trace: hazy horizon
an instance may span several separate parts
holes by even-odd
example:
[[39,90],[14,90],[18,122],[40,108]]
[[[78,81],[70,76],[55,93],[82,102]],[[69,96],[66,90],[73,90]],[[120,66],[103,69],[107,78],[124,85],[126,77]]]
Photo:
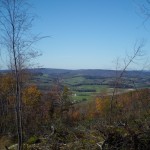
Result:
[[[59,70],[67,70],[72,71],[85,70],[98,70],[111,71],[122,71],[122,69],[118,70],[113,69],[109,69],[97,68],[91,68],[87,69],[83,68],[79,69],[74,69],[60,68],[55,68],[41,67],[36,67],[38,68],[34,67],[36,68],[24,68],[26,69],[30,69],[28,70],[32,69],[30,70],[34,69],[32,70],[37,69],[46,69]],[[125,71],[150,71],[149,69],[143,69],[145,70],[137,69],[128,69]],[[10,70],[8,68],[4,69],[1,69],[0,67],[0,71],[5,71]]]

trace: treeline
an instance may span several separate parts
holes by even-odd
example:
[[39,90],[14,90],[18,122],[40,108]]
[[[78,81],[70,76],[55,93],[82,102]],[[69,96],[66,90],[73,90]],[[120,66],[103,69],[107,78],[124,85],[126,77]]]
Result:
[[[25,139],[32,135],[39,133],[39,134],[43,132],[44,128],[44,126],[50,126],[50,124],[54,121],[52,121],[55,116],[59,116],[63,118],[64,116],[63,117],[64,112],[68,111],[70,106],[72,105],[70,98],[71,97],[71,93],[67,87],[63,87],[58,85],[54,85],[47,93],[44,93],[39,90],[36,85],[34,85],[30,84],[30,85],[26,84],[21,92],[22,98],[22,120],[24,136]],[[17,127],[15,119],[15,107],[14,86],[15,86],[14,79],[10,76],[12,75],[6,74],[8,75],[2,75],[0,78],[0,135],[10,134],[14,136],[17,132]]]
[[77,89],[74,91],[81,92],[96,92],[96,90],[92,89]]
[[[100,95],[96,96],[95,100],[87,104],[86,107],[82,106],[77,109],[76,115],[75,119],[82,122],[84,120],[89,120],[91,121],[90,128],[93,128],[103,135],[104,140],[102,144],[100,145],[105,149],[132,149],[136,150],[137,149],[141,150],[145,149],[148,150],[150,146],[150,89],[142,89],[140,90],[130,91],[130,92],[114,96],[112,103],[111,102],[112,96]],[[84,107],[84,111],[83,112],[83,107]]]
[[[114,88],[115,84],[116,83],[106,83],[100,82],[102,83],[82,83],[71,85],[72,87],[76,87],[86,85],[106,85],[110,87],[110,88]],[[116,84],[116,88],[134,88],[134,86],[133,85],[129,85],[124,83],[121,84],[121,83],[117,85]]]
[[[84,103],[72,104],[72,94],[67,87],[62,86],[56,83],[50,90],[46,93],[40,91],[37,86],[30,84],[31,85],[25,84],[21,91],[22,97],[22,109],[23,139],[24,143],[26,143],[30,137],[36,136],[37,137],[44,137],[45,135],[49,136],[48,141],[51,140],[52,141],[47,143],[54,149],[61,145],[60,144],[66,144],[72,142],[72,147],[76,147],[81,146],[79,148],[87,149],[88,147],[93,148],[98,148],[97,143],[101,140],[100,146],[107,149],[148,149],[150,145],[150,89],[145,89],[132,91],[118,95],[114,95],[113,101],[111,101],[112,96],[106,96],[105,92],[98,95],[91,101]],[[0,135],[7,135],[11,136],[16,140],[17,127],[15,119],[15,107],[14,91],[14,81],[10,74],[0,76]],[[90,133],[94,131],[94,135]],[[80,143],[76,144],[77,140]]]

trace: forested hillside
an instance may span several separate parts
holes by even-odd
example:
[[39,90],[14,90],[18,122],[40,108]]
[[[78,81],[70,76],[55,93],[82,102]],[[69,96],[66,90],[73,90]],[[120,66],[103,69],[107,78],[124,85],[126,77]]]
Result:
[[[74,97],[76,97],[71,89],[59,82],[52,82],[46,92],[38,88],[38,83],[41,84],[41,80],[35,83],[32,83],[37,75],[33,76],[29,73],[24,79],[32,81],[24,87],[22,91],[23,128],[24,134],[24,149],[62,149],[68,150],[73,148],[82,149],[131,149],[148,149],[150,140],[149,137],[149,121],[150,92],[149,88],[138,89],[136,88],[132,91],[123,92],[114,95],[110,94],[110,95],[103,89],[96,93],[90,98],[77,103],[74,101]],[[15,100],[12,92],[14,84],[14,80],[9,73],[7,74],[1,74],[1,82],[0,89],[1,93],[0,98],[1,105],[0,120],[0,147],[5,150],[5,146],[11,150],[11,147],[15,147],[16,139],[16,131],[14,105]],[[74,77],[69,79],[70,81],[74,82]],[[96,80],[92,78],[93,82]],[[108,80],[111,78],[105,78]]]
[[[150,0],[112,0],[43,0],[0,0],[0,150],[150,150],[150,46],[149,25],[150,17]],[[63,69],[54,69],[56,68],[65,68]]]

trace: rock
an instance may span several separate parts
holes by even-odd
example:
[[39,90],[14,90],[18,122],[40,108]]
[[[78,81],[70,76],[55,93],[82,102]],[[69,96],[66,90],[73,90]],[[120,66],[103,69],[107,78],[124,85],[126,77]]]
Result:
[[15,144],[13,145],[7,148],[10,150],[17,150],[18,144]]

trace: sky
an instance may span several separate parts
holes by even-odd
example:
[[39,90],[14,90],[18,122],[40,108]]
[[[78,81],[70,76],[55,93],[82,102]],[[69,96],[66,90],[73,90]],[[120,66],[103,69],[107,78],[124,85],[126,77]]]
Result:
[[42,56],[41,56],[35,60],[40,64],[40,66],[47,68],[74,69],[114,69],[116,64],[116,59],[118,58],[121,60],[126,57],[127,54],[132,56],[135,43],[141,42],[144,38],[145,44],[144,48],[144,53],[147,58],[143,59],[148,59],[150,55],[150,34],[149,21],[143,24],[145,19],[140,8],[142,0],[30,0],[33,6],[33,13],[37,16],[33,25],[33,33],[39,33],[43,36],[49,36],[49,38],[44,39],[37,43],[35,47],[42,52]]

